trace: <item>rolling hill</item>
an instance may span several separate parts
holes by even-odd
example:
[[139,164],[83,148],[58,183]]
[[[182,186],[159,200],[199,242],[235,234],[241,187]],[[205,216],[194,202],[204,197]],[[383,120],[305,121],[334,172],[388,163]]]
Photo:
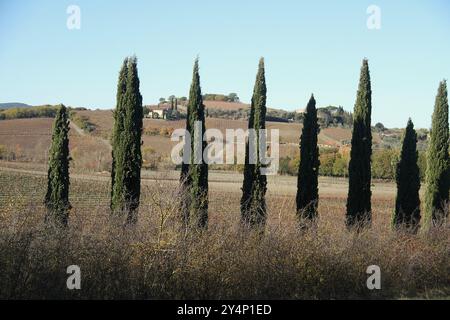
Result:
[[6,103],[0,103],[0,109],[4,109],[17,108],[27,108],[32,107],[29,105],[24,103],[16,102],[10,102]]

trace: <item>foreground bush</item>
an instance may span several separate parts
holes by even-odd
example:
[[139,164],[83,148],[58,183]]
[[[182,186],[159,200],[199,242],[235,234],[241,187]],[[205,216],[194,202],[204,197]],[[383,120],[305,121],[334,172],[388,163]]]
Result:
[[[332,209],[332,199],[318,209],[321,218],[317,227],[301,232],[296,228],[295,211],[287,212],[294,202],[278,210],[270,211],[265,233],[244,232],[239,226],[239,211],[232,212],[227,199],[211,209],[211,222],[208,230],[197,233],[180,234],[177,222],[177,205],[167,188],[159,187],[144,192],[146,206],[141,206],[138,221],[135,227],[125,228],[110,217],[107,205],[75,206],[67,229],[63,232],[43,225],[44,208],[30,204],[26,199],[16,199],[11,203],[5,200],[0,213],[0,299],[92,299],[200,299],[255,298],[294,299],[440,297],[450,296],[450,229],[446,226],[435,229],[425,235],[415,235],[389,231],[389,213],[382,219],[375,213],[373,227],[358,234],[347,231],[344,226],[344,203],[340,200],[341,212]],[[81,290],[66,290],[66,268],[70,265],[79,265],[81,269]],[[381,267],[382,290],[371,290],[366,288],[367,267],[374,264]],[[73,189],[79,190],[76,182]],[[274,203],[268,200],[269,207]]]

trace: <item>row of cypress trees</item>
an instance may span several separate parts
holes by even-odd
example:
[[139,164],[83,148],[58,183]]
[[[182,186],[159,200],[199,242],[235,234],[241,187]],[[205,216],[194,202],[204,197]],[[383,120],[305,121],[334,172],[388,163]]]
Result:
[[[140,184],[142,160],[141,149],[141,138],[143,122],[143,115],[142,98],[139,88],[139,81],[136,57],[130,57],[125,59],[120,70],[117,91],[117,102],[114,114],[114,124],[112,138],[111,198],[110,205],[112,213],[117,216],[126,216],[126,223],[135,223],[140,200]],[[44,202],[47,208],[46,220],[63,226],[67,225],[69,211],[71,207],[69,200],[69,140],[68,136],[69,128],[68,112],[65,106],[61,105],[56,114],[53,126],[52,141],[49,157],[48,180],[47,191]]]
[[[371,99],[371,85],[368,61],[364,58],[361,69],[360,79],[354,111],[354,117],[349,168],[349,185],[347,201],[346,222],[347,226],[359,228],[371,223],[371,158],[372,150],[371,117],[372,106]],[[427,155],[427,164],[425,203],[425,218],[423,224],[425,228],[443,223],[448,213],[448,208],[450,181],[448,105],[446,81],[442,81],[439,86],[434,109],[430,139]],[[417,138],[413,123],[410,118],[405,129],[400,157],[396,170],[397,193],[392,221],[394,228],[402,227],[416,231],[421,218],[420,211],[420,179],[418,163]],[[317,143],[317,136],[319,132],[314,98],[312,95],[306,110],[300,145],[301,154],[298,174],[297,211],[301,222],[305,220],[314,221],[317,217],[318,197],[318,168],[320,164]]]
[[[448,94],[446,80],[440,82],[435,102],[434,110],[432,118],[432,125],[427,154],[427,162],[424,216],[423,226],[426,228],[442,224],[447,217],[449,209],[450,170],[449,147]],[[418,157],[418,153],[416,147],[417,137],[413,123],[409,118],[404,136],[400,159],[397,165],[396,175],[397,187],[397,194],[394,213],[392,222],[394,227],[404,226],[416,232],[421,218],[420,207],[420,198],[419,194],[420,186],[419,168],[417,163]]]
[[[136,57],[125,58],[119,74],[116,109],[114,113],[114,125],[112,138],[111,209],[113,214],[125,215],[128,223],[135,222],[140,199],[140,173],[142,164],[141,141],[143,112]],[[358,227],[371,224],[371,159],[372,147],[371,124],[371,86],[368,60],[363,59],[354,112],[351,155],[349,166],[349,185],[347,202],[346,223],[348,227]],[[180,182],[182,193],[180,210],[185,224],[194,228],[206,228],[208,220],[208,164],[195,158],[204,151],[207,145],[202,136],[205,131],[205,108],[203,104],[200,82],[198,59],[194,63],[193,75],[187,109],[186,128],[192,139],[183,151],[190,153],[190,162],[182,164]],[[448,103],[446,81],[441,81],[437,95],[428,150],[427,187],[425,194],[425,226],[440,224],[444,220],[449,198],[450,176],[448,110]],[[307,105],[300,143],[301,156],[298,171],[298,184],[296,200],[297,213],[301,222],[314,222],[318,215],[318,174],[320,165],[317,138],[320,130],[317,119],[316,101],[312,95]],[[69,156],[68,141],[69,123],[66,109],[62,104],[55,117],[49,163],[47,193],[44,201],[48,211],[47,217],[66,226],[70,208],[69,197]],[[396,177],[398,189],[392,221],[393,225],[416,229],[420,220],[420,184],[416,145],[417,139],[413,124],[409,119],[405,132]],[[264,166],[261,162],[257,148],[255,162],[250,161],[249,146],[247,141],[241,202],[241,220],[244,225],[254,227],[264,226],[267,217],[265,197],[267,186],[266,176],[260,172]],[[265,129],[266,107],[266,89],[264,59],[260,58],[251,104],[248,128],[255,130],[257,147],[261,139],[259,129]]]
[[[196,155],[203,154],[206,144],[201,133],[205,133],[205,108],[203,104],[200,82],[198,59],[196,59],[194,65],[193,76],[187,109],[186,129],[189,133],[191,138],[190,145],[183,150],[190,153],[190,163],[182,163],[180,182],[182,192],[181,203],[181,212],[187,226],[198,228],[206,228],[208,219],[208,165],[203,161],[197,163]],[[249,148],[249,143],[247,140],[242,195],[240,203],[242,223],[249,226],[259,226],[264,225],[266,217],[266,210],[265,195],[267,188],[266,176],[260,173],[262,166],[259,155],[259,150],[256,150],[255,163],[250,161]],[[265,129],[266,105],[266,92],[264,59],[260,58],[252,99],[248,124],[248,128],[255,130],[256,146],[261,139],[259,129]],[[196,121],[201,123],[201,128],[195,126]],[[201,146],[201,152],[195,150]]]

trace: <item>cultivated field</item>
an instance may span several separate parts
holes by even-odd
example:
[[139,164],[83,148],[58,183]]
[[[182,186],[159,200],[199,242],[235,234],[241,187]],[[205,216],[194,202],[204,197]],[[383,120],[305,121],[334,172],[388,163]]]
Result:
[[[113,110],[77,110],[76,113],[95,125],[95,131],[86,134],[80,129],[75,128],[75,124],[71,124],[70,139],[70,148],[73,159],[73,168],[80,172],[99,172],[109,170],[111,161],[109,141],[113,125]],[[32,119],[0,120],[0,145],[9,150],[5,160],[24,161],[38,163],[45,163],[47,158],[47,151],[50,147],[52,123],[54,119],[46,118],[36,118]],[[171,168],[170,155],[172,149],[177,143],[170,140],[171,130],[185,128],[185,120],[168,121],[153,119],[144,119],[143,150],[151,150],[152,154],[149,158],[167,168]],[[299,142],[302,125],[297,123],[266,122],[267,129],[278,129],[280,133],[280,157],[287,157],[294,158],[299,156]],[[324,147],[340,147],[342,141],[348,141],[351,137],[351,129],[337,128],[322,128],[318,137],[318,143]],[[206,118],[206,128],[215,128],[220,130],[225,137],[225,129],[247,129],[247,121],[243,120],[220,119],[216,118]],[[225,103],[227,108],[231,108],[235,105],[246,106],[243,104]],[[380,139],[374,134],[374,143]],[[160,134],[163,130],[167,130],[164,134]]]
[[246,109],[250,107],[250,105],[248,104],[234,102],[216,101],[204,101],[204,104],[206,108],[211,109],[222,109],[233,110]]

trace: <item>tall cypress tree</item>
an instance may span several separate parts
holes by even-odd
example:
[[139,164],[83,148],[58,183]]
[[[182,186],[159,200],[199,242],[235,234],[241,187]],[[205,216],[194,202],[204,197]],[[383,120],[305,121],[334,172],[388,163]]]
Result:
[[450,185],[450,171],[449,148],[449,131],[447,86],[445,80],[440,82],[438,92],[436,97],[434,111],[432,119],[432,125],[427,155],[427,163],[426,182],[427,186],[425,196],[425,227],[429,227],[433,225],[440,225],[444,220],[448,214],[449,191]]
[[[198,228],[206,228],[208,220],[208,164],[203,161],[203,153],[207,144],[203,139],[203,135],[206,131],[205,126],[205,109],[201,91],[198,60],[198,57],[194,63],[192,83],[191,84],[187,109],[186,130],[191,136],[190,146],[187,146],[190,151],[189,163],[182,163],[182,167],[180,179],[182,189],[184,193],[182,199],[182,213],[185,224],[191,227]],[[201,159],[196,158],[196,154],[201,155]],[[200,127],[195,124],[200,122]]]
[[417,142],[417,137],[413,122],[409,118],[405,132],[399,161],[397,165],[396,172],[397,193],[395,205],[395,210],[392,223],[394,227],[398,227],[403,226],[414,231],[416,230],[420,220],[420,199],[419,195],[420,183],[420,176],[418,164],[418,154],[416,146]]
[[319,197],[318,190],[318,175],[320,162],[319,159],[319,151],[317,143],[317,138],[319,131],[319,126],[317,120],[316,102],[312,94],[307,106],[300,142],[300,153],[301,153],[298,171],[297,194],[296,198],[297,212],[301,222],[305,219],[314,220],[317,216],[318,201]]
[[267,183],[266,176],[261,173],[262,165],[260,159],[260,152],[259,148],[260,140],[260,129],[265,129],[266,107],[266,94],[267,90],[265,80],[265,75],[264,60],[262,57],[260,60],[252,97],[250,113],[248,124],[248,129],[254,129],[255,137],[254,141],[255,143],[254,149],[255,153],[253,157],[255,161],[251,161],[250,152],[249,141],[246,145],[246,151],[244,171],[244,177],[242,191],[243,192],[240,205],[241,207],[241,220],[244,225],[253,226],[261,226],[265,224],[266,218],[266,208],[265,195],[267,188]]
[[69,201],[69,162],[70,158],[69,153],[69,140],[68,136],[69,128],[69,124],[66,106],[61,104],[56,114],[53,126],[52,141],[49,157],[48,170],[48,178],[47,191],[44,202],[47,209],[46,221],[51,221],[66,227],[67,224],[69,211],[71,207]]
[[[121,157],[121,146],[120,141],[121,135],[124,129],[124,97],[126,90],[126,86],[128,71],[128,58],[125,57],[119,74],[116,97],[116,108],[113,113],[114,123],[111,140],[112,150],[112,159],[111,182],[111,199],[110,206],[112,211],[119,207],[119,204],[125,200],[121,198],[121,194],[115,193],[116,165],[116,158],[120,160],[120,168],[123,168],[123,157]],[[120,172],[119,177],[124,177]],[[120,185],[124,183],[119,180]]]
[[[127,212],[127,223],[134,223],[136,220],[140,197],[140,181],[142,161],[141,148],[142,141],[141,140],[143,121],[142,97],[139,88],[139,80],[137,68],[137,59],[133,57],[127,60],[126,72],[125,91],[120,97],[120,108],[116,110],[115,121],[123,121],[123,123],[117,123],[118,132],[115,132],[113,137],[114,143],[113,147],[114,161],[114,174],[112,196],[112,208],[114,212]],[[120,84],[120,75],[119,77],[119,86]]]
[[349,186],[347,202],[346,223],[349,227],[370,223],[371,219],[371,163],[372,145],[371,122],[371,113],[372,109],[371,94],[372,96],[369,68],[367,59],[364,59],[361,67],[359,87],[357,93],[357,97],[354,109],[353,122],[353,127],[349,168]]

